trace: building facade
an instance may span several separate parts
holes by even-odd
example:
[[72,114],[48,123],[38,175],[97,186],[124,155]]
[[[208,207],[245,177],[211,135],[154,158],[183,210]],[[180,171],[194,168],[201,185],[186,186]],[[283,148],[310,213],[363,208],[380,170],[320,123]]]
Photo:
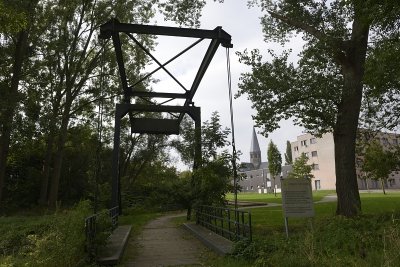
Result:
[[[291,143],[293,161],[303,153],[309,158],[308,163],[313,166],[312,174],[314,175],[312,186],[314,190],[323,190],[336,189],[335,158],[333,133],[328,133],[324,134],[319,138],[307,133],[297,137],[297,140]],[[379,132],[374,135],[373,139],[379,141],[384,148],[390,149],[390,147],[397,146],[400,142],[400,136],[396,134]],[[360,190],[371,189],[381,189],[380,182],[369,178],[365,179],[365,175],[362,175],[360,167],[356,168],[358,178],[358,186]],[[389,176],[385,184],[385,188],[390,189],[400,189],[400,176],[399,171],[394,170]],[[363,159],[356,155],[356,161],[359,163]],[[361,164],[355,164],[360,166]]]
[[268,162],[262,162],[261,155],[261,151],[259,145],[258,138],[253,127],[250,151],[250,162],[244,162],[240,165],[239,174],[241,178],[239,182],[240,187],[242,192],[268,193],[272,193],[275,191],[280,192],[281,186],[280,178],[286,178],[291,170],[291,165],[282,166],[282,174],[276,177],[271,177],[268,168]]

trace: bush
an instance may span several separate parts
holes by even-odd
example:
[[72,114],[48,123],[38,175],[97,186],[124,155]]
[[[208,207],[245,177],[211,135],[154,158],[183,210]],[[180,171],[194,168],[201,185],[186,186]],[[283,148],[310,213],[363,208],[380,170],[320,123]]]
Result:
[[[26,222],[20,225],[4,238],[2,237],[1,245],[3,259],[0,258],[0,266],[81,266],[85,264],[85,219],[90,213],[90,203],[87,201],[81,201],[75,208],[68,211],[58,212],[57,214],[45,217],[46,220],[40,219],[35,223]],[[15,242],[12,247],[12,242]],[[1,231],[3,232],[3,226]]]

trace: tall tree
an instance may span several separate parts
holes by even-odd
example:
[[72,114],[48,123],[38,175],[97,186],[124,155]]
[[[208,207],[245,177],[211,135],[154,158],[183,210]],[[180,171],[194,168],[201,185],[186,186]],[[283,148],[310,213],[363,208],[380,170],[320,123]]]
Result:
[[[275,187],[276,182],[276,177],[281,174],[282,168],[282,158],[280,153],[276,145],[271,140],[268,146],[267,156],[268,162],[269,174],[270,172],[271,177],[274,181],[274,187]],[[275,195],[276,197],[276,192],[275,188],[274,189]]]
[[384,194],[386,194],[385,189],[385,183],[386,183],[390,173],[396,169],[397,163],[397,154],[389,150],[385,150],[380,143],[376,141],[372,141],[365,150],[364,158],[364,162],[362,167],[362,171],[365,171],[370,178],[376,180],[380,180],[382,189]]
[[[226,139],[230,133],[230,128],[222,128],[218,112],[213,112],[209,121],[203,122],[201,136],[202,144],[202,166],[193,172],[190,183],[191,193],[184,198],[188,201],[187,206],[187,218],[190,219],[193,206],[199,204],[212,204],[220,201],[222,197],[230,188],[230,181],[232,170],[232,163],[231,156],[223,149],[231,143]],[[177,149],[181,156],[181,158],[188,166],[194,159],[194,137],[195,131],[192,123],[188,119],[184,119],[181,128],[182,135],[177,139],[172,141],[172,145]]]
[[202,126],[202,155],[203,161],[212,161],[217,159],[218,149],[223,148],[229,145],[231,143],[227,139],[230,132],[230,128],[223,128],[220,122],[220,116],[218,112],[215,111],[211,114],[210,121],[205,121]]
[[285,161],[285,165],[289,165],[293,163],[292,156],[292,152],[291,145],[290,141],[287,141],[286,146]]
[[[391,9],[399,10],[400,4],[396,1],[363,1],[359,0],[345,1],[274,1],[260,0],[252,2],[258,3],[266,14],[262,19],[263,32],[267,41],[287,42],[293,34],[300,33],[302,38],[306,42],[297,65],[288,62],[289,53],[285,52],[281,57],[269,51],[273,58],[271,62],[263,62],[259,51],[255,50],[250,53],[239,53],[242,62],[252,67],[252,72],[242,75],[239,95],[246,93],[257,111],[255,119],[259,127],[263,126],[265,134],[277,128],[280,120],[284,118],[295,117],[297,123],[316,135],[332,131],[334,136],[335,148],[336,189],[338,197],[337,214],[350,217],[359,214],[361,206],[355,167],[355,144],[363,92],[363,81],[365,77],[365,64],[371,27],[376,34],[383,27],[387,28],[397,24],[400,20],[398,15],[384,16]],[[385,35],[373,34],[378,39],[386,39]]]
[[13,120],[16,113],[17,106],[21,99],[21,90],[20,85],[23,75],[24,66],[28,57],[29,45],[33,46],[33,41],[30,39],[35,18],[36,6],[38,1],[23,1],[19,4],[8,1],[2,1],[0,7],[5,12],[9,12],[16,15],[11,22],[5,20],[11,15],[2,12],[1,19],[2,29],[0,32],[0,40],[3,40],[0,44],[2,60],[0,68],[0,90],[2,96],[0,102],[0,205],[2,200],[6,176],[6,168],[11,139],[11,135],[13,127]]
[[314,178],[314,177],[311,172],[312,172],[313,166],[307,164],[309,159],[308,158],[305,154],[306,153],[302,153],[295,161],[293,164],[293,167],[291,172],[289,173],[288,178],[305,178],[310,179]]
[[[99,26],[112,16],[116,16],[122,20],[128,22],[133,18],[146,22],[153,16],[152,6],[134,1],[117,1],[111,4],[107,1],[72,1],[68,2],[62,1],[48,1],[46,9],[50,26],[44,34],[43,43],[41,48],[44,55],[42,75],[49,81],[46,87],[48,100],[44,106],[47,120],[43,121],[47,139],[47,147],[40,200],[41,203],[48,201],[49,205],[54,207],[58,198],[58,194],[67,133],[72,122],[79,123],[79,117],[92,114],[93,104],[99,97],[100,89],[92,86],[101,73],[99,66],[105,64],[109,69],[113,67],[110,58],[111,49],[104,50],[108,44],[103,43],[97,39]],[[127,58],[135,62],[135,66],[127,74],[129,78],[135,79],[147,61],[139,48],[128,49],[134,55]],[[115,80],[108,76],[107,90],[103,96],[109,96],[116,92]],[[145,37],[140,39],[146,46],[151,38]],[[112,93],[110,89],[115,89]]]

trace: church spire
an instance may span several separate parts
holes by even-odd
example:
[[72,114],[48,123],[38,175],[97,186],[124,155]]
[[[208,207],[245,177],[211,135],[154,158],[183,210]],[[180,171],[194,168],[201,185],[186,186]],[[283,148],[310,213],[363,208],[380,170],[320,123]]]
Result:
[[250,161],[253,165],[254,169],[258,169],[260,167],[261,161],[261,152],[258,141],[256,133],[254,128],[253,126],[253,131],[251,143],[250,154]]
[[253,152],[261,152],[259,145],[258,140],[254,127],[253,128],[253,132],[252,136],[250,152],[252,153]]

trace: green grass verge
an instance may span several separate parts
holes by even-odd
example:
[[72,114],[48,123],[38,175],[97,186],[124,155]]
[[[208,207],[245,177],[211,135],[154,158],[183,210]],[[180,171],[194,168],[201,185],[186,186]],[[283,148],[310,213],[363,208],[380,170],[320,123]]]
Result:
[[51,215],[37,216],[18,216],[0,217],[0,266],[85,266],[86,255],[84,251],[85,245],[85,237],[84,220],[90,213],[90,206],[88,201],[82,201],[73,208],[67,210],[63,210]]
[[[233,257],[247,259],[250,266],[400,266],[400,256],[398,252],[400,248],[400,192],[391,192],[386,195],[379,193],[364,193],[360,195],[362,203],[362,215],[356,218],[351,219],[335,216],[336,208],[336,202],[314,204],[316,217],[312,219],[302,218],[289,218],[289,230],[290,238],[286,240],[283,216],[281,207],[266,207],[250,209],[252,216],[254,244],[244,244],[238,243]],[[310,227],[310,221],[313,221],[313,228]]]

